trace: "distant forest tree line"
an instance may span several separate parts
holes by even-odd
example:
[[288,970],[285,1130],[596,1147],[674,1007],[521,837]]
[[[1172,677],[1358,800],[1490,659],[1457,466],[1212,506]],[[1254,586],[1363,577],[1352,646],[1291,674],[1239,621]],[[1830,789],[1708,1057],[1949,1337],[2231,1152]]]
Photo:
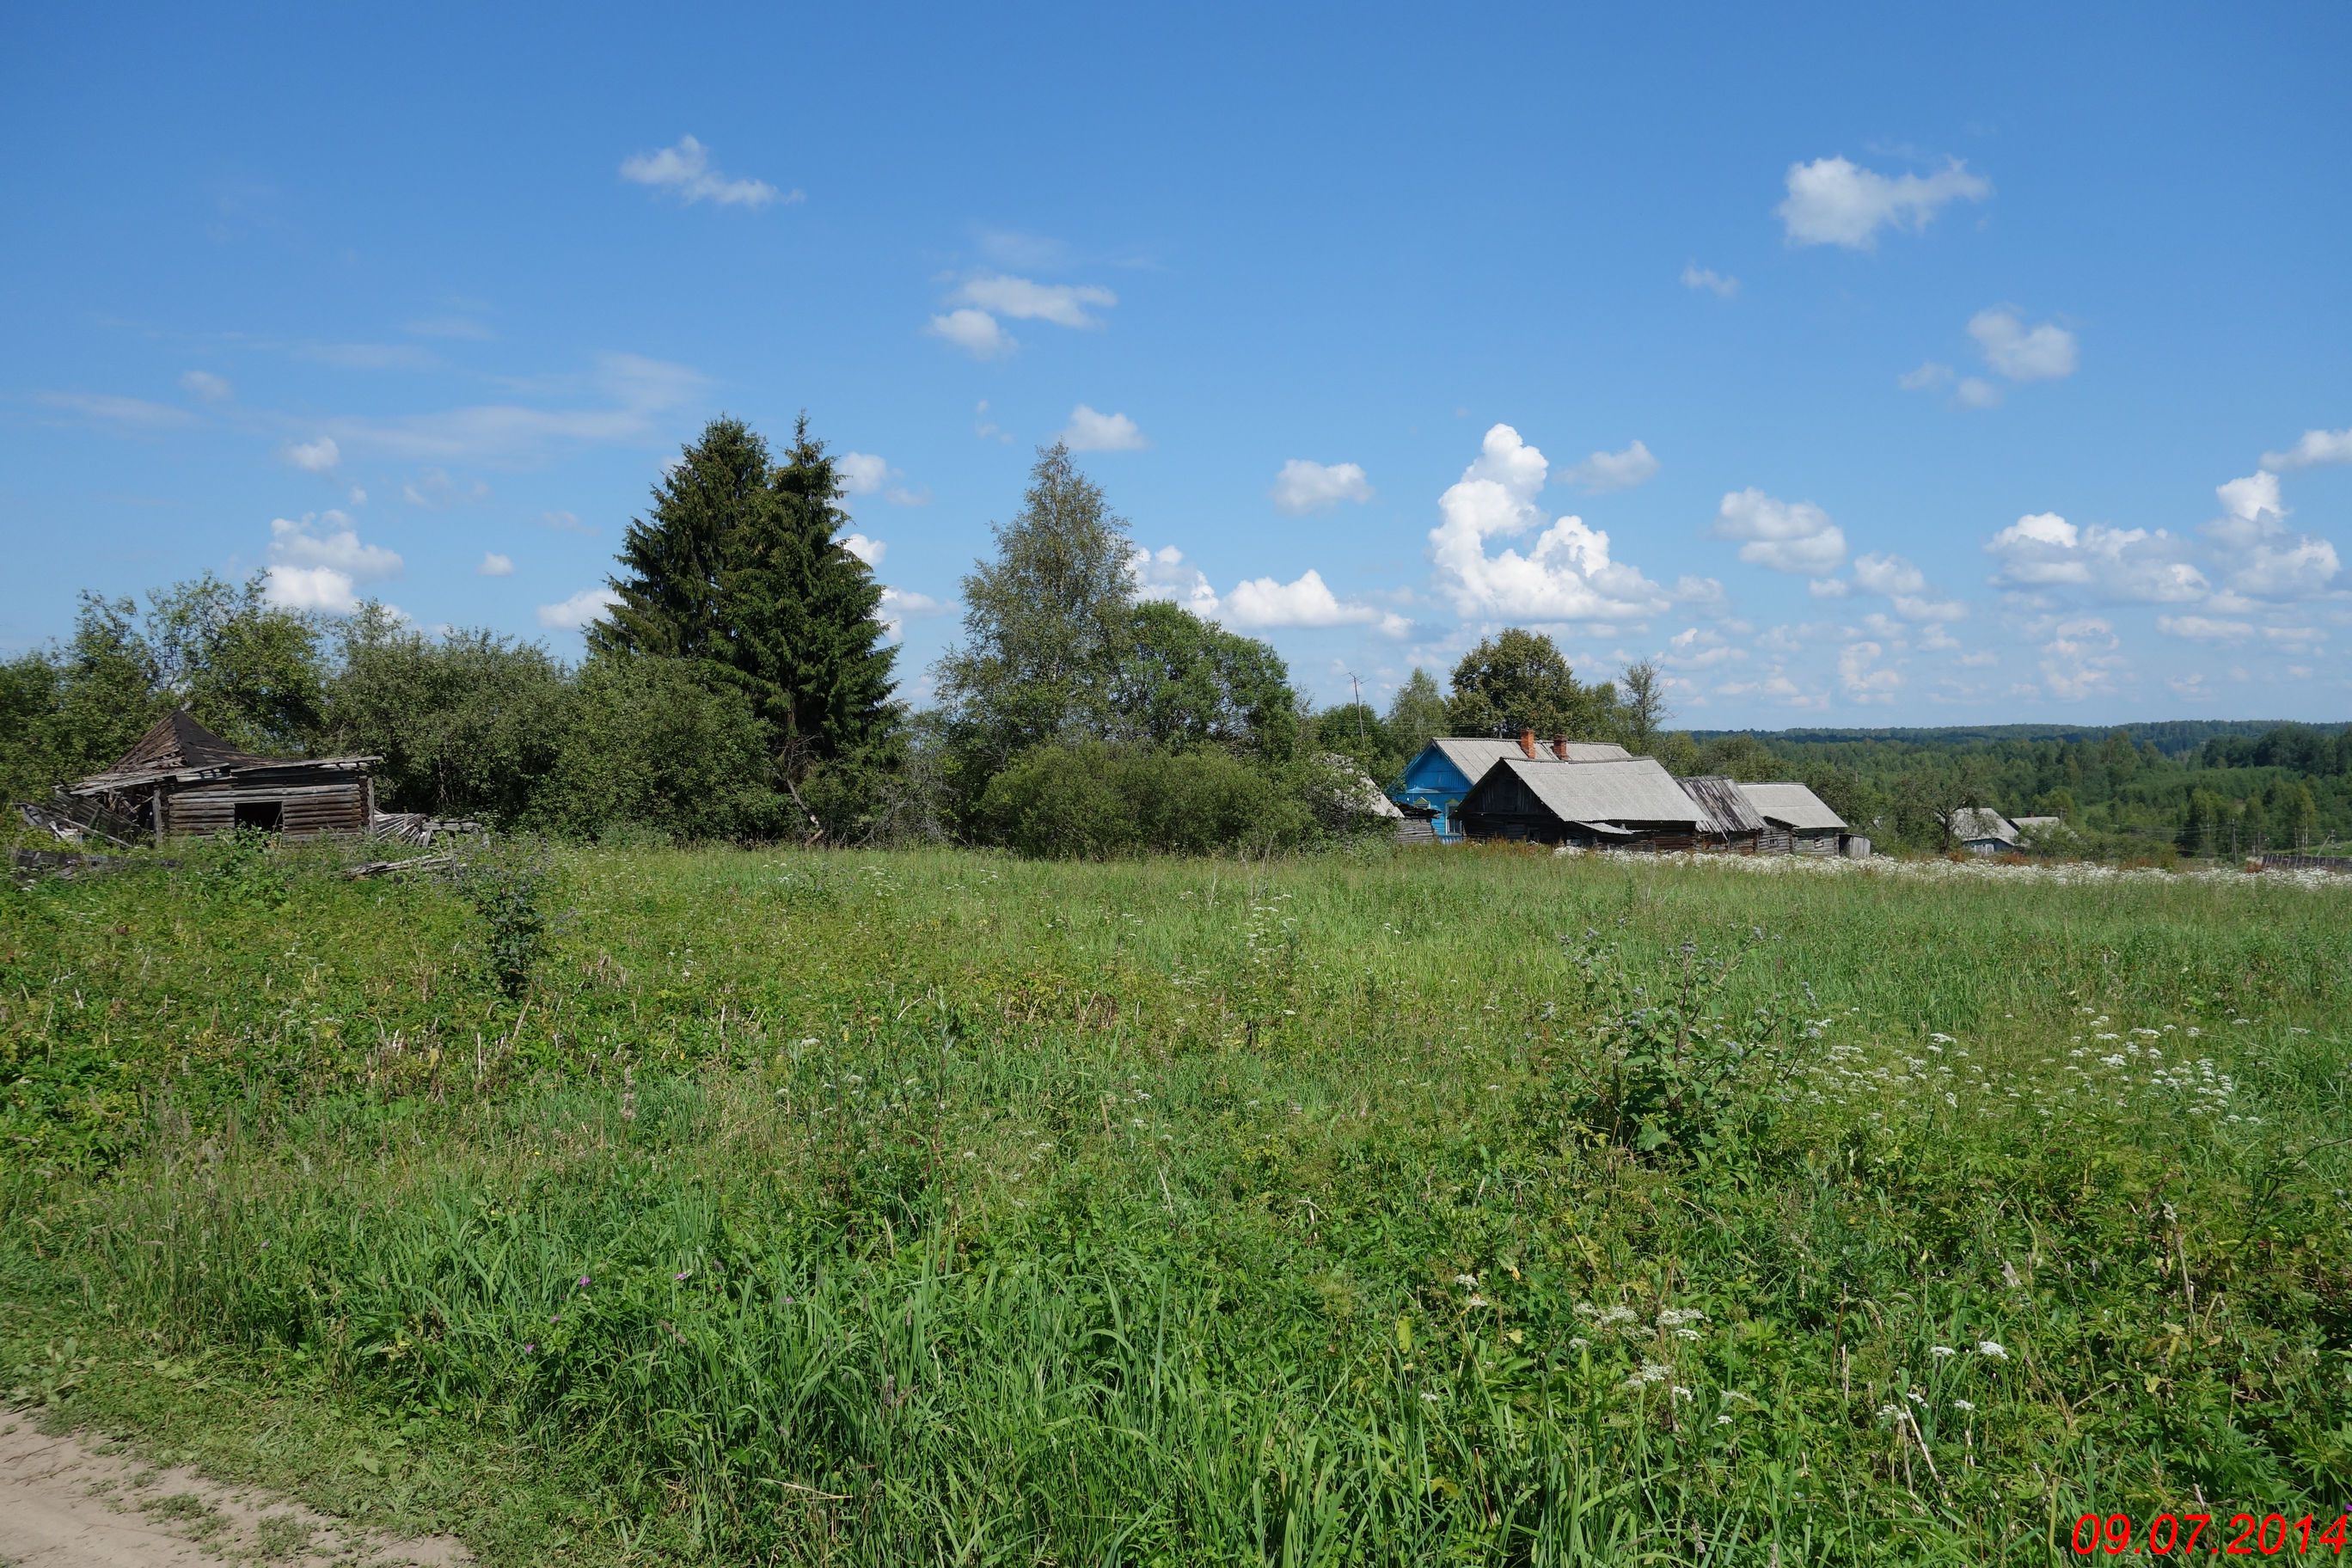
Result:
[[589,626],[582,662],[485,629],[429,635],[373,604],[340,622],[269,604],[261,576],[236,585],[208,575],[133,602],[85,594],[70,641],[0,664],[0,789],[22,800],[105,767],[164,712],[182,706],[230,741],[264,754],[376,754],[379,805],[569,837],[876,843],[960,840],[1052,856],[1302,847],[1369,831],[1356,770],[1389,785],[1433,735],[1517,732],[1616,741],[1683,773],[1801,779],[1886,844],[1938,847],[1951,810],[1966,805],[2066,816],[2086,847],[2125,850],[2155,839],[2201,854],[2352,836],[2352,736],[2285,726],[2258,736],[2162,726],[2164,745],[2116,731],[2041,736],[1987,731],[1694,734],[1669,731],[1661,673],[1644,662],[1605,680],[1580,679],[1548,636],[1514,626],[1484,640],[1454,666],[1446,688],[1416,668],[1383,710],[1358,702],[1316,711],[1272,647],[1139,593],[1128,526],[1060,446],[1040,452],[1022,506],[962,583],[962,637],[934,666],[938,705],[918,712],[902,700],[871,570],[848,550],[836,462],[802,419],[781,455],[740,420],[720,417],[682,452],[624,534],[606,615]]

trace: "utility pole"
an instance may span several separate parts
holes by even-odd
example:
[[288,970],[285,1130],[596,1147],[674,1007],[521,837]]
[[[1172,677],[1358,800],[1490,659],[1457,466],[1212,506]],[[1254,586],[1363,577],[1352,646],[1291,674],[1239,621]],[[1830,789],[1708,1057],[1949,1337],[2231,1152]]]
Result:
[[1349,671],[1356,711],[1356,717],[1359,731],[1360,746],[1365,740],[1363,715],[1363,706],[1361,701],[1360,680],[1351,669]]

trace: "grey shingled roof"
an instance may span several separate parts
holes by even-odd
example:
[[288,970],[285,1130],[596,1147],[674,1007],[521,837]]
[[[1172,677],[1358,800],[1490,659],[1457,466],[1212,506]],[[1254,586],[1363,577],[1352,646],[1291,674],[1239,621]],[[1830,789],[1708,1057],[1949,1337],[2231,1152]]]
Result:
[[2000,814],[1989,808],[1963,808],[1954,811],[1949,825],[1952,835],[1962,841],[1977,842],[1994,840],[2010,844],[2017,843],[2019,836],[2015,826]]
[[1758,815],[1772,824],[1795,831],[1832,829],[1845,832],[1849,826],[1807,786],[1798,782],[1740,784],[1739,790]]
[[1555,760],[1531,761],[1517,753],[1513,756],[1498,760],[1492,767],[1509,769],[1545,806],[1563,821],[1580,823],[1631,823],[1699,826],[1709,818],[1656,759],[1634,756],[1562,767]]
[[[1516,739],[1436,737],[1431,742],[1475,784],[1496,762],[1507,758],[1556,764],[1560,761],[1552,754],[1549,740],[1538,740],[1535,758],[1527,758]],[[1568,761],[1579,763],[1626,760],[1630,754],[1623,747],[1611,742],[1570,742],[1567,745]]]

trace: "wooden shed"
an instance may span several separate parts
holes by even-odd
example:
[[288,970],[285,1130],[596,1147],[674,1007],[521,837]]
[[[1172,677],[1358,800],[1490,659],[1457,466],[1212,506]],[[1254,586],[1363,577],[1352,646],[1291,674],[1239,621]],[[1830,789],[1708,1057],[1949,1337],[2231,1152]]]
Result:
[[1851,836],[1850,826],[1804,784],[1792,782],[1742,784],[1738,789],[1766,825],[1761,847],[1767,851],[1832,856],[1840,854]]
[[184,709],[164,717],[107,772],[80,780],[62,792],[71,800],[87,803],[157,837],[226,834],[246,827],[297,837],[366,834],[374,816],[373,784],[367,770],[375,757],[275,758],[245,752],[196,722]]

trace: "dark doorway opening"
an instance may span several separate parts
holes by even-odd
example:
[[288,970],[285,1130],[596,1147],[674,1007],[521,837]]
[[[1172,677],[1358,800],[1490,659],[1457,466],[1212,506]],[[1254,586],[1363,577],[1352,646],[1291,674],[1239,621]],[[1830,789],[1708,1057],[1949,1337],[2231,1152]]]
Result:
[[274,801],[238,802],[234,806],[236,828],[276,833],[282,829],[283,803]]

